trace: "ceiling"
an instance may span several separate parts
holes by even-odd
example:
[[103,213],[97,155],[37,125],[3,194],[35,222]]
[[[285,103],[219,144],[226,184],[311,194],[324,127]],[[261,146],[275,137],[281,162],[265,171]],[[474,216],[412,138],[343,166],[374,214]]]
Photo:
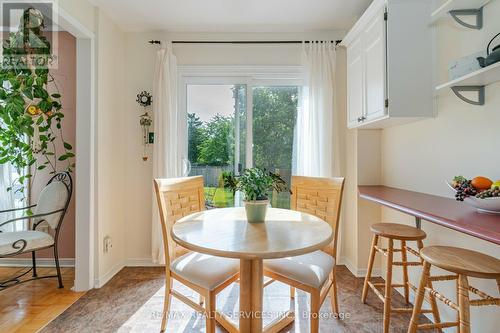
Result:
[[372,0],[89,0],[99,7],[111,17],[116,24],[126,31],[144,31],[163,30],[175,32],[310,32],[323,30],[348,30],[366,8]]

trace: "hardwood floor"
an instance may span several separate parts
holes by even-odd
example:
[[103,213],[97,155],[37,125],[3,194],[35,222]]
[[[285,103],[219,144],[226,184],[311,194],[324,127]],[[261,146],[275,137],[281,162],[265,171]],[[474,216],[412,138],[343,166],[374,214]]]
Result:
[[[74,268],[62,268],[64,289],[58,289],[57,278],[43,279],[24,283],[2,291],[0,291],[0,332],[21,333],[36,332],[62,313],[81,297],[85,294],[84,292],[76,293],[69,289],[73,286],[74,274]],[[13,268],[2,267],[0,270],[0,282],[26,269],[17,267]],[[38,276],[55,274],[55,268],[38,268]],[[30,273],[26,276],[31,277]]]

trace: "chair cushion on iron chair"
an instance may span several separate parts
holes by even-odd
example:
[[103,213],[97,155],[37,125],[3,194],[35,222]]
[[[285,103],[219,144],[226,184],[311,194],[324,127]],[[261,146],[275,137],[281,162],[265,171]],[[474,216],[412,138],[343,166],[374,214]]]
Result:
[[[13,248],[13,244],[22,239],[28,243],[22,252],[27,252],[52,245],[54,241],[53,237],[49,234],[44,232],[36,231],[20,231],[18,232],[4,232],[0,233],[0,257],[3,255],[8,255],[14,253],[18,251],[18,249]],[[18,245],[22,247],[22,242],[18,242]]]
[[170,265],[173,272],[186,280],[194,284],[209,290],[213,290],[214,289],[233,276],[239,271],[239,260],[235,259],[224,258],[193,252],[192,252],[175,259]]
[[333,269],[335,262],[334,258],[322,251],[317,251],[299,256],[275,259],[264,260],[264,268],[267,270],[283,276],[307,286],[319,289],[324,285]]
[[[59,181],[53,181],[44,188],[40,193],[36,207],[34,209],[34,215],[38,214],[49,213],[56,210],[62,209],[65,207],[68,196],[68,190],[63,182]],[[47,222],[53,230],[58,226],[58,223],[62,212],[35,218],[34,219],[34,223],[37,223],[43,220],[47,221]]]

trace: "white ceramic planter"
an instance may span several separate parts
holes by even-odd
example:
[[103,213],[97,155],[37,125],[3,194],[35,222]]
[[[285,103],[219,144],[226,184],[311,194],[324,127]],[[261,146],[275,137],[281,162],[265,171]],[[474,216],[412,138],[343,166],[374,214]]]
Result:
[[268,204],[269,206],[269,200],[258,200],[254,201],[244,201],[244,204],[247,217],[247,221],[250,223],[260,223],[265,222],[265,220]]

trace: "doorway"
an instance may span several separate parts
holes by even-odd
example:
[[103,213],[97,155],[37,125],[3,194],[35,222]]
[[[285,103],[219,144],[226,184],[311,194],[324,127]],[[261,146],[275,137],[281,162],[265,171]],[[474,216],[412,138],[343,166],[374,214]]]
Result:
[[84,26],[61,8],[58,9],[58,25],[76,38],[76,158],[76,171],[74,199],[75,203],[75,272],[74,291],[83,291],[92,289],[94,285],[95,211],[95,186],[96,179],[95,175],[96,165],[95,135],[96,131],[95,112],[96,108],[95,103],[95,42],[94,33]]

